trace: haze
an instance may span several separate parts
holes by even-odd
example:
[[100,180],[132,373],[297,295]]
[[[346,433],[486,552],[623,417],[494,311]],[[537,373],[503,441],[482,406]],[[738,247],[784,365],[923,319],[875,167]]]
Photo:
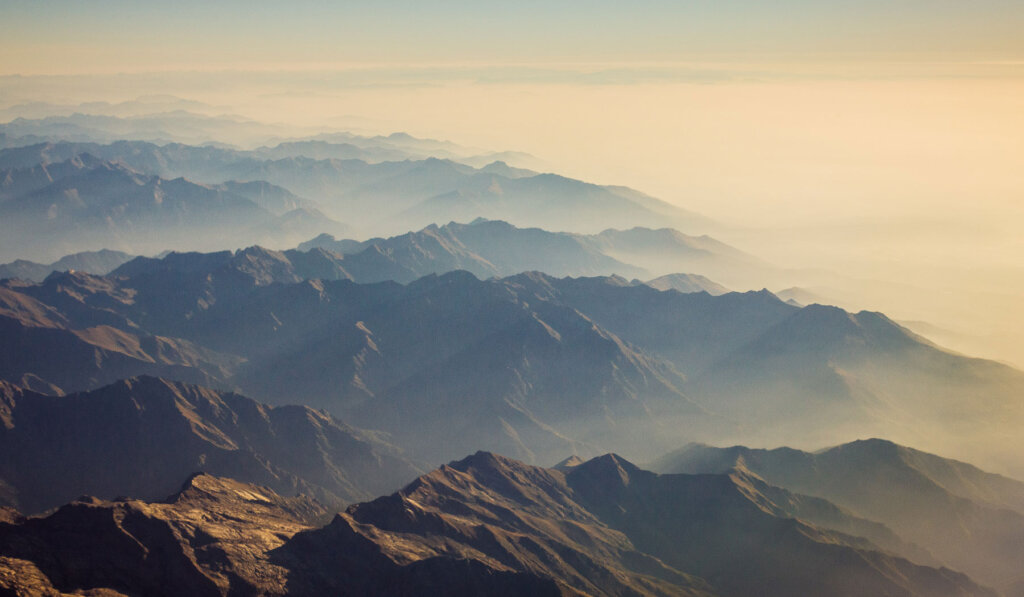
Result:
[[[27,101],[69,105],[92,101],[120,102],[154,94],[168,94],[207,104],[201,110],[290,125],[296,136],[329,129],[379,134],[400,131],[493,150],[518,150],[539,157],[550,170],[598,183],[627,185],[713,218],[721,224],[708,232],[784,268],[825,270],[801,278],[814,294],[848,308],[881,309],[896,320],[926,322],[932,339],[968,353],[1024,365],[1024,242],[1019,232],[1024,226],[1024,38],[1024,6],[1017,2],[809,2],[793,0],[768,6],[755,2],[677,3],[646,2],[627,8],[611,3],[440,3],[318,3],[187,3],[170,7],[127,2],[57,3],[3,2],[0,30],[0,105],[4,122],[25,113]],[[234,139],[238,145],[256,145],[260,139]],[[774,278],[763,284],[780,291]]]

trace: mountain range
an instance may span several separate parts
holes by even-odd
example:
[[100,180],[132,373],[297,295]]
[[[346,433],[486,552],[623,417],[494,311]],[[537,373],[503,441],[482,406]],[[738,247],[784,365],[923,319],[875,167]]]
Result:
[[[46,142],[107,143],[128,140],[163,144],[172,143],[221,146],[252,147],[254,152],[272,158],[304,156],[319,159],[361,159],[369,162],[394,161],[432,157],[455,160],[477,167],[503,159],[521,168],[542,169],[543,161],[526,153],[513,151],[494,152],[462,146],[452,142],[419,138],[400,132],[384,135],[365,136],[341,131],[329,132],[263,123],[224,113],[226,109],[164,95],[115,104],[92,102],[74,106],[63,106],[37,102],[31,105],[20,105],[0,110],[10,121],[0,125],[0,147],[18,147]],[[307,136],[294,137],[307,131]]]
[[[607,255],[620,249],[610,230],[595,236],[515,227],[507,222],[479,218],[468,224],[452,222],[441,226],[434,225],[398,236],[365,240],[337,239],[326,233],[298,245],[297,249],[272,253],[290,275],[274,279],[287,283],[310,278],[331,279],[349,279],[364,283],[390,280],[407,283],[429,274],[465,269],[480,278],[507,276],[526,271],[543,271],[555,276],[579,276],[608,275],[648,277],[650,271],[638,265],[621,261]],[[0,279],[17,277],[25,280],[40,281],[54,271],[76,270],[103,276],[131,260],[133,256],[120,252],[103,250],[68,255],[48,265],[22,260],[0,265]],[[691,247],[702,240],[669,230],[673,244],[661,246],[675,253],[673,266],[683,269],[727,272],[741,263],[753,263],[754,259],[727,245],[697,249]],[[675,290],[686,293],[704,291],[716,295],[728,293],[728,288],[702,275],[677,273],[660,276],[647,282],[634,278],[632,284],[645,283],[660,290]],[[639,228],[628,231],[633,238],[660,239],[666,231]],[[121,276],[144,263],[156,263],[151,259],[144,259],[118,272]],[[228,252],[218,253],[227,261]]]
[[135,258],[135,256],[123,252],[106,249],[95,251],[82,252],[64,256],[54,262],[47,264],[38,263],[25,260],[16,260],[12,262],[0,265],[0,279],[15,278],[31,281],[40,282],[53,272],[74,270],[97,275],[105,275],[121,265]]
[[318,529],[324,509],[307,498],[282,498],[267,488],[204,475],[192,476],[179,491],[163,502],[78,500],[45,517],[24,518],[10,512],[0,524],[0,580],[7,589],[78,591],[105,589],[109,594],[290,595],[354,594],[623,595],[828,595],[995,596],[959,572],[914,564],[867,541],[794,517],[812,511],[795,495],[769,487],[755,477],[736,474],[656,475],[611,454],[553,469],[534,467],[481,451],[422,476],[395,494],[351,506]]
[[122,164],[107,161],[85,154],[45,168],[41,166],[6,173],[8,195],[0,200],[0,252],[5,254],[56,255],[84,250],[121,249],[136,253],[154,253],[169,248],[195,247],[207,249],[229,247],[254,239],[278,243],[305,237],[327,229],[342,230],[341,226],[286,191],[263,183],[227,183],[213,186],[197,184],[181,178],[171,180],[141,173]]
[[[506,276],[528,271],[541,271],[552,276],[590,276],[594,275],[649,276],[647,255],[660,254],[662,265],[679,271],[712,273],[728,276],[741,276],[760,265],[757,259],[721,242],[705,237],[693,237],[671,229],[635,228],[623,231],[610,229],[594,235],[549,231],[537,228],[521,228],[503,221],[478,218],[467,224],[452,222],[442,226],[431,225],[419,231],[388,238],[373,238],[365,241],[339,240],[325,234],[298,245],[299,252],[320,248],[344,255],[346,259],[367,260],[368,264],[350,268],[373,272],[350,277],[360,281],[394,280],[405,283],[423,275],[463,269],[479,277]],[[675,273],[661,276],[647,283],[660,290],[674,289],[684,293],[706,291],[712,294],[725,294],[729,289],[702,275]]]
[[[242,392],[269,403],[299,402],[326,409],[356,425],[394,433],[397,444],[433,464],[482,447],[542,463],[568,452],[591,454],[611,450],[646,459],[688,440],[785,442],[815,446],[835,438],[882,435],[926,448],[936,436],[953,453],[999,471],[1017,471],[1004,436],[1017,426],[1024,374],[1004,365],[945,352],[877,313],[851,313],[824,306],[793,307],[766,291],[719,295],[659,290],[618,277],[558,278],[536,273],[481,280],[462,270],[408,282],[353,283],[344,268],[349,257],[321,250],[281,253],[254,248],[234,253],[170,254],[160,260],[137,258],[103,278],[78,272],[54,274],[41,283],[3,281],[3,379],[44,392],[90,390],[128,376],[148,374]],[[58,350],[64,355],[59,362],[47,357]]]
[[[709,220],[638,192],[621,187],[595,185],[553,174],[539,174],[497,162],[478,168],[436,157],[370,163],[361,159],[314,158],[285,151],[246,151],[207,146],[120,141],[107,144],[56,142],[0,150],[0,197],[11,197],[76,167],[74,163],[111,162],[145,175],[172,180],[180,178],[203,185],[220,185],[230,182],[269,183],[316,204],[315,208],[361,232],[392,234],[438,222],[467,221],[479,216],[504,220],[520,225],[588,232],[615,226],[707,225]],[[315,207],[304,203],[301,207],[311,211]]]
[[862,282],[842,272],[782,269],[719,239],[758,238],[626,187],[594,184],[553,173],[532,155],[476,149],[402,133],[375,136],[262,124],[201,103],[161,95],[118,104],[30,104],[0,109],[11,121],[0,125],[0,262],[0,356],[0,595],[468,595],[1024,597],[1024,482],[1024,466],[1019,454],[1024,371],[946,350],[912,331],[927,328],[863,309]]

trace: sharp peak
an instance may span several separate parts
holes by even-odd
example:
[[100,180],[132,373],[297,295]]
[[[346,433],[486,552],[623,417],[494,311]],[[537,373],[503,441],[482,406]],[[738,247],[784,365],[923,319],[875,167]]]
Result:
[[65,280],[85,280],[97,278],[102,278],[102,276],[93,275],[79,270],[55,270],[44,278],[43,284]]
[[268,496],[277,497],[277,494],[268,488],[223,477],[219,477],[202,471],[198,471],[191,474],[185,481],[177,492],[165,499],[164,503],[174,503],[195,498],[206,499],[210,498],[235,500],[242,499],[253,501],[267,501]]
[[613,463],[620,466],[627,466],[635,469],[640,470],[637,466],[617,453],[611,452],[593,458],[585,462],[588,463]]
[[629,478],[638,473],[643,473],[654,474],[644,470],[617,454],[613,453],[607,453],[584,462],[573,467],[573,472],[578,472],[589,474],[615,474],[621,479],[623,483],[629,483]]

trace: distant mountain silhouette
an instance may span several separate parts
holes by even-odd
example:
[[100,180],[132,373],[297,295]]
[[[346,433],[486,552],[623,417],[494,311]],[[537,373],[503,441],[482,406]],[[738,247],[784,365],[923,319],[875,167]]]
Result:
[[165,144],[171,143],[226,147],[230,144],[238,146],[262,145],[248,153],[267,160],[302,156],[318,159],[359,159],[371,162],[413,160],[431,157],[456,160],[477,167],[502,160],[520,168],[543,169],[543,163],[532,155],[515,151],[490,152],[461,146],[452,142],[418,138],[399,132],[388,135],[364,136],[346,132],[330,132],[295,138],[295,127],[262,123],[224,113],[224,109],[177,98],[159,100],[115,103],[91,102],[75,106],[48,105],[43,103],[13,106],[0,112],[6,112],[10,121],[0,125],[0,148],[14,148],[35,144],[69,142],[81,144],[101,144],[123,142]]
[[15,278],[38,282],[42,281],[54,271],[81,271],[89,274],[104,275],[134,258],[134,256],[123,252],[103,249],[98,251],[83,252],[65,256],[51,264],[42,264],[24,260],[17,260],[13,262],[0,265],[0,279]]
[[390,280],[406,283],[431,273],[443,273],[459,269],[469,271],[478,277],[506,276],[526,271],[544,271],[552,275],[642,275],[643,269],[611,258],[593,248],[586,237],[531,228],[518,228],[505,222],[478,219],[469,224],[449,223],[440,227],[432,225],[419,231],[385,239],[372,239],[361,243],[322,236],[299,245],[299,251],[320,248],[345,255],[343,264],[357,282],[372,282]]
[[[689,389],[703,400],[713,402],[757,428],[774,428],[776,435],[767,441],[780,443],[789,432],[804,436],[807,442],[823,443],[843,436],[884,435],[931,450],[963,444],[979,446],[1015,429],[1020,419],[1020,393],[1024,385],[1024,373],[992,361],[969,358],[943,350],[876,312],[849,313],[833,306],[810,305],[766,329],[742,347],[692,377]],[[989,460],[991,466],[1006,467],[1012,460],[1005,457],[1001,462]],[[816,427],[821,434],[805,434]],[[977,452],[963,455],[977,460]]]
[[658,290],[675,290],[682,293],[706,292],[715,296],[731,292],[727,288],[703,276],[692,274],[668,274],[642,283]]
[[[321,248],[345,255],[357,281],[393,280],[407,282],[426,274],[465,269],[480,277],[505,276],[527,271],[540,271],[553,276],[581,276],[614,274],[631,277],[649,275],[643,261],[620,260],[612,255],[627,252],[642,239],[654,246],[649,253],[671,254],[675,267],[704,271],[732,271],[745,268],[756,260],[734,248],[709,238],[690,237],[677,231],[656,230],[639,228],[626,231],[607,230],[597,235],[552,232],[537,228],[520,228],[503,221],[478,218],[467,224],[452,222],[442,226],[431,225],[419,231],[384,239],[376,238],[361,242],[322,235],[298,245],[300,251]],[[695,286],[720,294],[728,290],[701,276],[686,278]],[[676,274],[675,278],[666,276],[658,282],[659,287],[674,279],[678,285],[689,274]],[[628,232],[629,243],[618,243],[617,232]],[[646,253],[637,255],[646,260]]]
[[[44,186],[23,192],[0,203],[0,250],[8,254],[54,253],[56,248],[64,253],[105,248],[124,248],[136,253],[153,252],[168,248],[193,247],[205,248],[230,246],[242,239],[274,238],[278,240],[307,237],[311,232],[340,226],[281,189],[258,185],[225,184],[218,187],[204,186],[182,179],[169,180],[140,173],[120,163],[94,160],[84,167],[66,167],[65,175]],[[275,207],[276,214],[262,206]]]
[[[392,234],[436,222],[467,221],[479,216],[504,220],[523,226],[536,226],[590,233],[613,226],[707,226],[707,219],[635,191],[621,187],[600,186],[552,174],[540,174],[491,162],[479,169],[442,157],[420,157],[389,161],[333,157],[347,154],[327,151],[327,147],[314,143],[251,151],[176,144],[159,145],[137,141],[120,141],[107,144],[58,142],[0,150],[0,170],[15,168],[46,169],[50,164],[88,154],[132,168],[139,172],[167,179],[182,178],[213,186],[231,181],[248,182],[263,181],[284,188],[298,196],[315,201],[326,214],[363,232]],[[299,153],[305,147],[313,156]]]

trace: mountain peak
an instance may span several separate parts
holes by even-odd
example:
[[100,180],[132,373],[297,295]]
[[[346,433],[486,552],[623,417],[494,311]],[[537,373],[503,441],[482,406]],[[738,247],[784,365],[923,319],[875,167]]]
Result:
[[590,481],[605,485],[610,488],[614,486],[621,487],[629,486],[634,478],[638,475],[654,475],[652,473],[645,471],[615,453],[609,453],[592,459],[572,468],[571,473],[574,478],[586,478]]

